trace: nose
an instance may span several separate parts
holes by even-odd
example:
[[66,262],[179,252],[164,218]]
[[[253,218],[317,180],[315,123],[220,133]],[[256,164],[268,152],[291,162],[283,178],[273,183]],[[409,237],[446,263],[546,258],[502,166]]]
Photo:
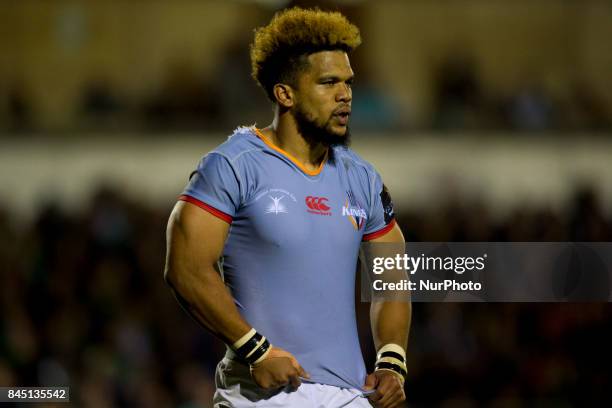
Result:
[[352,99],[352,91],[351,87],[347,84],[340,84],[340,89],[336,96],[336,101],[339,102],[343,102],[347,103],[351,101]]

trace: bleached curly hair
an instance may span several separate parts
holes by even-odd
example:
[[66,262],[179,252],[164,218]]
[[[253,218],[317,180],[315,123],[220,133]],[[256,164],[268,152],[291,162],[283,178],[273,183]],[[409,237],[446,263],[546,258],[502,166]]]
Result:
[[297,74],[308,67],[308,55],[316,52],[330,50],[340,50],[350,53],[361,44],[359,29],[338,12],[328,12],[317,9],[305,9],[294,7],[277,13],[268,25],[255,30],[254,41],[251,45],[250,54],[251,60],[252,76],[265,91],[270,100],[275,103],[273,88],[275,84],[280,83],[295,85]]

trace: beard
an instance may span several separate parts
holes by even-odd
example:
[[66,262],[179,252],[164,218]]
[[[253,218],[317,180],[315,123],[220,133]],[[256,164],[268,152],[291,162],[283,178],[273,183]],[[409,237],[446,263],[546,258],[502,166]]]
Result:
[[318,124],[315,120],[310,119],[306,112],[298,105],[293,112],[293,116],[296,122],[298,131],[307,142],[312,145],[320,143],[326,146],[331,147],[337,146],[346,147],[350,145],[350,130],[347,124],[344,135],[339,135],[330,131],[327,126],[330,122],[333,116],[332,114],[323,125]]

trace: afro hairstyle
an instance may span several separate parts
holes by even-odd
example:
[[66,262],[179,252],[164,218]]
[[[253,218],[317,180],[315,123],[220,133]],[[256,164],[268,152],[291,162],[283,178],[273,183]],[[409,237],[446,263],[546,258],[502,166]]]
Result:
[[281,83],[295,85],[298,73],[304,71],[308,66],[307,56],[320,51],[339,50],[350,53],[361,44],[359,29],[338,12],[328,12],[317,9],[305,9],[294,7],[277,13],[268,25],[256,29],[254,39],[250,49],[252,76],[263,89],[272,102],[276,102],[273,92],[274,84]]

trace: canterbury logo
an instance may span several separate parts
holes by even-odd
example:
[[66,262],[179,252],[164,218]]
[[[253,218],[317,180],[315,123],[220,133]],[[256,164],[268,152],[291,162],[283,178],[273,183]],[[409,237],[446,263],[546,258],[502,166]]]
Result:
[[308,208],[307,212],[321,215],[331,215],[330,207],[325,204],[329,200],[324,197],[307,196],[305,199],[305,202]]

